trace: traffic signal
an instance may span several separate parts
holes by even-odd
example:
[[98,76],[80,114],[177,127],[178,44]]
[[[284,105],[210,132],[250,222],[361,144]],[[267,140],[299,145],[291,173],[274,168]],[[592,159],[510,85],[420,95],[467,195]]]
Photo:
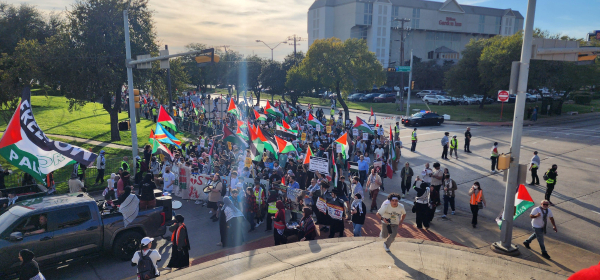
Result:
[[135,89],[133,90],[134,92],[134,102],[135,100],[134,104],[136,109],[139,108],[140,108],[140,102],[139,104],[140,98],[140,93],[139,89]]
[[207,65],[209,64],[207,63],[217,63],[221,60],[219,56],[214,54],[214,48],[204,50],[199,53],[202,54],[208,54],[195,57],[196,62],[198,67],[203,67]]
[[414,83],[416,82],[412,81],[411,84],[411,90],[415,89],[414,88]]

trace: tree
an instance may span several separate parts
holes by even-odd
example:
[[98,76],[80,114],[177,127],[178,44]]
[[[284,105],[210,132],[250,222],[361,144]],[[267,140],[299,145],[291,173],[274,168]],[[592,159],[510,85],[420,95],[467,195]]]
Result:
[[302,66],[293,66],[286,74],[286,78],[285,87],[289,90],[288,94],[290,97],[293,106],[295,106],[298,101],[299,97],[303,95],[309,95],[312,90],[316,88],[315,79],[309,76],[307,72],[303,70]]
[[[259,79],[263,89],[268,90],[268,93],[270,93],[272,98],[271,102],[273,102],[275,94],[283,94],[285,90],[286,73],[281,62],[269,60],[264,63],[262,69]],[[258,95],[257,98],[258,101]]]
[[12,54],[15,49],[21,40],[35,40],[42,44],[45,42],[45,39],[50,37],[56,33],[61,24],[61,20],[56,14],[44,15],[34,6],[26,4],[22,4],[17,7],[13,5],[5,3],[0,3],[0,53]]
[[343,42],[337,38],[328,38],[330,39],[315,40],[309,49],[305,58],[299,66],[301,71],[305,72],[305,75],[316,81],[324,86],[335,90],[338,101],[344,109],[345,113],[345,119],[349,120],[349,113],[347,105],[343,100],[342,91],[346,94],[355,89],[370,89],[374,85],[382,85],[385,81],[386,77],[382,66],[376,58],[374,53],[369,51],[365,41],[360,39],[349,39]]
[[[101,100],[104,109],[109,113],[111,128],[111,141],[117,141],[121,140],[118,129],[118,113],[121,107],[122,99],[128,95],[122,95],[122,87],[126,84],[125,49],[123,21],[123,11],[128,10],[129,16],[131,48],[133,54],[157,54],[156,33],[152,17],[152,13],[148,7],[148,0],[88,0],[76,2],[71,10],[67,12],[67,24],[64,33],[56,36],[47,47],[47,51],[62,59],[47,59],[46,66],[54,62],[54,67],[62,70],[50,76],[54,83],[60,83],[60,90],[70,101],[72,106],[82,104],[94,100]],[[134,84],[138,86],[146,85],[152,75],[152,71],[136,70],[134,74]]]

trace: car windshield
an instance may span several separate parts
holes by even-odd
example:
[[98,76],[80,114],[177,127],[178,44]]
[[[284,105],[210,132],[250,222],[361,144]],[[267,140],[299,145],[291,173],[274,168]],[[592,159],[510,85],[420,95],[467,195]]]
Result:
[[383,98],[387,96],[386,94],[381,94],[377,97],[382,97]]
[[21,216],[16,213],[20,211],[13,211],[18,208],[22,208],[26,209],[25,207],[19,206],[17,205],[13,207],[8,211],[7,211],[0,216],[0,233],[1,233],[5,232],[7,228],[14,224],[14,222],[18,220]]
[[421,113],[416,113],[412,115],[412,117],[419,118],[423,116],[423,114]]

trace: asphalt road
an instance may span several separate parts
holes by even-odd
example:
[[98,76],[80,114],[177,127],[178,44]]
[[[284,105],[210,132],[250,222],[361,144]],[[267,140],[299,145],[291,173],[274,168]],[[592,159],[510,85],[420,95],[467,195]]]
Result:
[[[575,123],[558,123],[550,126],[538,125],[524,128],[520,163],[528,164],[534,150],[538,150],[541,160],[540,175],[553,164],[558,164],[558,177],[552,200],[555,204],[552,208],[558,228],[558,233],[548,230],[548,236],[593,252],[600,252],[600,189],[597,178],[600,167],[600,119],[582,121]],[[472,154],[462,153],[463,136],[466,126],[444,124],[436,127],[419,127],[417,153],[410,152],[410,133],[413,128],[403,129],[400,135],[405,147],[402,151],[401,166],[408,160],[415,173],[420,173],[425,163],[441,162],[442,168],[448,168],[452,177],[458,184],[456,201],[457,211],[470,214],[467,191],[475,181],[479,181],[484,191],[488,205],[480,211],[480,218],[493,221],[499,214],[503,207],[505,184],[502,180],[502,173],[490,174],[490,152],[493,142],[499,142],[500,153],[509,151],[511,132],[511,127],[476,126],[471,128],[473,139],[471,146]],[[43,272],[48,279],[121,279],[134,277],[136,270],[129,262],[116,261],[108,254],[85,263],[81,262],[65,267]],[[194,258],[220,250],[218,223],[211,222],[209,210],[186,201],[179,212],[185,216],[190,236],[191,247],[190,256]],[[440,141],[445,131],[458,135],[459,143],[459,159],[440,160],[442,149]],[[170,254],[170,243],[159,239],[156,246],[162,255],[161,268],[167,265]],[[527,186],[530,193],[537,206],[544,196],[545,190],[545,183],[539,186]],[[386,193],[393,192],[400,192],[399,175],[394,175],[393,179],[384,179]],[[248,235],[249,241],[272,234],[263,232],[266,225],[262,224],[257,231]],[[530,220],[527,215],[523,215],[515,221],[515,227],[530,228]],[[386,129],[395,122],[394,118],[378,117],[378,123],[382,123]],[[409,208],[415,194],[413,190],[402,202]],[[384,200],[384,195],[379,194],[378,205]],[[358,115],[368,119],[368,113]],[[355,119],[357,113],[351,113],[351,118]],[[366,198],[367,206],[370,201]]]

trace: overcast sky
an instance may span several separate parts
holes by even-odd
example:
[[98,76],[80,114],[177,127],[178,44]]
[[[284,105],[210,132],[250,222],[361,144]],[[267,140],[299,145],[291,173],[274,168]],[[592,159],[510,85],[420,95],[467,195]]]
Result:
[[[171,53],[183,51],[185,45],[189,43],[203,43],[214,46],[229,45],[231,49],[247,54],[254,53],[265,58],[270,58],[272,52],[261,43],[254,42],[258,39],[264,41],[272,47],[294,34],[307,39],[307,11],[314,0],[150,0],[150,8],[155,11],[156,28],[161,45],[168,44]],[[600,22],[598,14],[600,10],[600,0],[538,0],[535,22],[535,27],[575,37],[584,37],[587,32],[600,29]],[[458,0],[458,4],[473,5],[505,9],[510,8],[526,14],[527,0]],[[26,3],[35,5],[42,10],[59,12],[69,9],[74,0],[41,0],[19,1],[8,0],[9,3]],[[286,54],[293,52],[293,46],[281,44],[274,51],[275,60],[282,60]],[[307,42],[300,42],[297,50],[307,51]]]

